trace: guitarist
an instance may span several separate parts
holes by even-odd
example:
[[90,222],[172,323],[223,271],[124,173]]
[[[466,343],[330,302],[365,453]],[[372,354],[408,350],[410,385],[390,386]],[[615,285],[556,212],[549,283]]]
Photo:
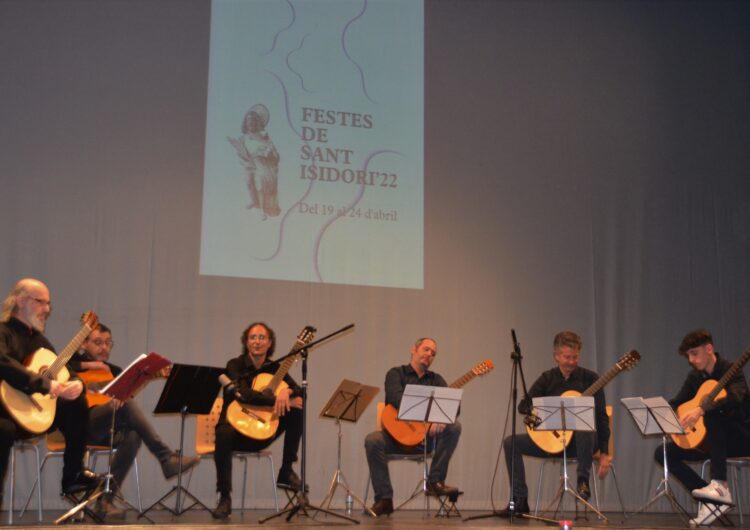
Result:
[[[555,336],[553,343],[553,357],[557,367],[547,370],[534,382],[525,398],[518,405],[519,413],[527,415],[531,413],[531,398],[537,397],[558,396],[569,390],[583,392],[600,377],[596,373],[578,366],[582,344],[581,336],[571,331],[562,331]],[[605,397],[602,389],[594,394],[595,404],[596,432],[576,432],[567,450],[568,454],[575,455],[578,461],[577,472],[577,494],[588,501],[590,495],[589,478],[594,452],[599,451],[599,465],[598,476],[603,479],[608,472],[611,461],[608,450],[610,432]],[[552,456],[537,445],[528,434],[517,434],[515,444],[515,460],[512,460],[511,448],[512,436],[505,437],[504,448],[508,476],[514,464],[514,483],[512,489],[515,506],[514,515],[529,514],[528,494],[522,455],[526,455],[543,458]],[[508,517],[512,514],[509,507],[498,512],[501,517]]]
[[[732,503],[732,498],[727,481],[727,457],[750,456],[750,395],[744,374],[741,368],[729,381],[725,388],[728,396],[711,402],[704,401],[697,406],[682,413],[679,418],[682,426],[686,431],[694,427],[701,416],[705,425],[708,448],[683,449],[671,441],[666,446],[669,471],[698,499],[719,501],[715,508],[722,513],[730,509],[725,503]],[[679,347],[679,354],[685,357],[692,367],[676,397],[669,402],[674,409],[693,399],[703,383],[709,379],[718,380],[733,366],[732,362],[719,356],[715,350],[711,333],[705,329],[699,329],[686,334]],[[710,525],[717,517],[715,509],[704,504],[700,505],[697,517],[690,522],[695,526]],[[702,461],[710,457],[711,482],[707,483],[685,462]],[[663,448],[659,446],[655,454],[656,461],[663,464]]]
[[[64,383],[42,377],[26,368],[23,362],[40,348],[55,350],[43,333],[48,318],[51,312],[50,294],[46,284],[36,279],[27,278],[19,281],[5,299],[0,317],[0,379],[29,395],[39,392],[58,398],[53,426],[60,429],[66,439],[62,479],[62,488],[65,493],[76,493],[95,488],[99,482],[99,477],[83,466],[86,427],[88,422],[88,411],[81,381],[71,374],[71,379]],[[19,427],[11,418],[5,407],[0,406],[0,501],[11,448],[15,440],[30,437],[30,433]]]
[[[411,347],[411,359],[409,364],[392,368],[387,372],[385,380],[385,403],[399,409],[405,387],[409,384],[448,387],[443,377],[429,369],[437,353],[437,345],[435,340],[430,338],[421,338]],[[365,448],[375,497],[375,501],[371,509],[377,516],[387,515],[393,512],[393,492],[386,458],[386,454],[412,452],[418,454],[424,452],[421,445],[408,449],[402,446],[384,430],[369,433],[365,440]],[[457,492],[458,488],[445,484],[450,459],[458,443],[461,432],[461,425],[457,422],[451,425],[432,424],[428,432],[428,443],[430,447],[434,445],[434,451],[428,477],[427,495],[446,495]]]
[[[87,442],[91,444],[109,446],[113,407],[116,411],[114,445],[116,449],[112,462],[112,472],[115,482],[114,490],[116,494],[131,467],[142,442],[156,458],[166,480],[177,475],[180,462],[178,454],[165,444],[145,415],[136,401],[131,399],[124,403],[115,398],[107,402],[90,407],[89,412],[90,417],[87,432]],[[68,367],[79,373],[84,380],[88,381],[87,374],[100,373],[104,380],[99,384],[103,386],[122,372],[122,368],[109,361],[113,345],[111,329],[99,322],[69,362]],[[114,504],[111,496],[102,496],[94,509],[103,518],[122,518],[126,514]],[[188,457],[182,456],[182,466],[183,472],[195,466],[200,460],[199,455]]]
[[[226,374],[236,386],[231,390],[225,389],[224,403],[216,429],[215,461],[217,477],[217,490],[220,496],[219,502],[213,513],[214,518],[225,519],[231,514],[232,454],[234,450],[252,452],[264,450],[285,431],[282,463],[277,480],[277,486],[288,489],[301,490],[301,480],[292,468],[292,464],[296,461],[302,434],[302,407],[301,388],[288,374],[283,377],[289,388],[281,390],[278,395],[268,392],[259,392],[252,389],[252,381],[260,373],[275,374],[280,364],[271,360],[276,346],[275,332],[265,323],[257,322],[249,325],[243,332],[241,338],[242,354],[229,360],[226,367]],[[230,403],[235,400],[235,392],[242,397],[241,402],[253,405],[273,407],[279,418],[279,426],[274,436],[266,440],[255,440],[236,431],[227,420],[227,409]]]

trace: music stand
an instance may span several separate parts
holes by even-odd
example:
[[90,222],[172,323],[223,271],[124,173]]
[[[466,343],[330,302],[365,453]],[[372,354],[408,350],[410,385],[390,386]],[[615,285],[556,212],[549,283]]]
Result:
[[535,430],[544,431],[561,431],[563,439],[563,472],[561,476],[561,483],[556,495],[550,503],[547,510],[557,501],[557,506],[552,517],[554,519],[560,510],[565,494],[569,495],[590,509],[605,521],[609,521],[601,512],[585,499],[579,495],[577,491],[570,486],[567,462],[567,441],[568,431],[592,432],[596,430],[594,413],[595,407],[595,401],[593,396],[566,397],[562,396],[550,396],[544,397],[532,398],[532,405],[541,421]]
[[[141,354],[132,362],[115,378],[98,392],[125,403],[130,400],[148,382],[161,370],[170,365],[172,361],[154,352],[147,354]],[[88,509],[88,505],[106,494],[114,494],[115,498],[129,509],[136,509],[113,489],[111,484],[115,481],[111,470],[114,450],[115,422],[117,409],[112,407],[109,435],[109,447],[107,472],[104,477],[104,486],[98,489],[56,520],[53,524],[60,524],[83,510],[86,514],[93,515]],[[93,518],[97,523],[101,522],[97,516]],[[152,523],[152,519],[146,518]],[[145,512],[138,515],[144,515]]]
[[[345,489],[347,497],[356,500],[370,515],[376,516],[366,505],[364,501],[353,492],[346,479],[341,468],[341,451],[342,439],[341,420],[356,423],[364,411],[379,392],[379,388],[362,384],[351,380],[343,379],[321,411],[320,417],[334,419],[338,429],[337,460],[337,468],[334,474],[328,491],[320,505],[326,508],[330,507],[336,488],[340,485]],[[348,513],[350,508],[347,503],[346,508]]]
[[[451,424],[455,423],[459,408],[463,390],[454,388],[409,384],[405,387],[398,413],[398,419],[404,421],[415,421],[424,423],[426,433],[428,432],[430,423]],[[422,443],[423,449],[423,474],[422,478],[410,497],[400,504],[395,510],[400,509],[421,494],[427,495],[427,435]]]
[[678,501],[670,489],[669,484],[669,473],[666,448],[668,434],[685,434],[673,409],[665,399],[659,396],[645,399],[640,397],[622,398],[621,402],[629,412],[643,437],[662,436],[663,462],[663,476],[656,489],[657,493],[639,509],[629,515],[631,517],[644,511],[661,497],[667,497],[674,511],[682,518],[684,523],[688,526],[690,519],[690,515]]
[[[180,439],[178,455],[179,463],[177,478],[177,485],[144,511],[139,517],[144,515],[158,505],[164,507],[175,515],[180,515],[197,505],[208,511],[211,510],[182,485],[182,459],[184,444],[184,435],[185,421],[188,414],[207,414],[211,411],[214,402],[221,386],[218,379],[225,369],[215,367],[181,364],[173,364],[171,371],[155,409],[154,414],[179,413],[181,417],[180,432]],[[176,495],[175,509],[173,510],[162,502],[172,495]],[[193,500],[192,504],[185,509],[182,505],[182,495]]]

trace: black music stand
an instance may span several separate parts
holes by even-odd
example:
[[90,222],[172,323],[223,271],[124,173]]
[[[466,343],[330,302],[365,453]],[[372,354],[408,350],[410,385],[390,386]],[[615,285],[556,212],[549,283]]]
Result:
[[[112,381],[99,392],[122,402],[127,402],[161,370],[171,364],[170,360],[152,351],[149,355],[141,354]],[[53,524],[60,524],[82,511],[90,516],[98,523],[102,522],[99,517],[88,509],[89,504],[95,501],[105,494],[114,494],[115,498],[129,509],[136,509],[111,487],[115,481],[111,471],[114,449],[115,423],[117,409],[112,408],[109,437],[108,467],[104,479],[103,487],[99,487],[95,492],[83,499],[71,509],[55,520]],[[143,517],[145,512],[138,514]],[[152,523],[152,519],[146,518]]]
[[666,450],[667,435],[674,434],[685,434],[673,409],[663,397],[644,398],[638,397],[622,398],[621,402],[627,409],[643,437],[661,436],[663,453],[663,476],[656,489],[657,493],[639,509],[629,515],[628,518],[644,511],[662,497],[666,497],[674,510],[681,518],[685,524],[689,527],[690,515],[678,501],[672,492],[669,485],[669,473]]
[[[609,521],[601,512],[585,499],[570,485],[568,473],[566,431],[576,431],[591,432],[596,430],[594,414],[595,405],[593,396],[568,397],[560,396],[551,396],[547,397],[532,398],[533,408],[542,421],[534,429],[540,431],[550,430],[555,431],[562,431],[563,441],[563,469],[560,486],[556,495],[550,503],[549,508],[557,501],[557,506],[552,517],[554,521],[566,494],[590,509],[606,522]],[[525,514],[524,518],[538,518]],[[547,520],[545,517],[537,519]]]
[[[398,413],[398,419],[404,421],[414,421],[423,422],[427,434],[430,423],[451,424],[455,423],[459,408],[463,390],[447,387],[407,384],[404,391]],[[400,509],[421,494],[427,495],[427,435],[423,443],[423,474],[422,478],[410,497],[397,506],[395,510]]]
[[[338,431],[337,468],[334,474],[328,492],[321,503],[322,507],[329,509],[336,489],[340,485],[345,489],[347,497],[355,500],[374,517],[376,515],[366,506],[364,501],[353,492],[346,479],[341,468],[341,447],[342,439],[341,420],[356,423],[364,411],[379,392],[379,388],[344,379],[336,389],[322,410],[320,416],[326,418],[334,418]],[[350,515],[350,506],[346,504],[347,515]]]
[[[218,379],[225,369],[215,367],[181,364],[174,364],[155,409],[154,414],[179,413],[181,417],[180,430],[180,441],[178,455],[180,463],[177,476],[177,485],[144,511],[141,517],[158,505],[164,507],[175,515],[180,515],[198,505],[209,512],[211,510],[182,485],[182,458],[184,446],[184,439],[185,421],[188,414],[208,414],[211,410],[221,386]],[[164,501],[174,493],[176,497],[174,510],[167,506]],[[186,508],[182,506],[182,495],[191,499],[193,503]]]

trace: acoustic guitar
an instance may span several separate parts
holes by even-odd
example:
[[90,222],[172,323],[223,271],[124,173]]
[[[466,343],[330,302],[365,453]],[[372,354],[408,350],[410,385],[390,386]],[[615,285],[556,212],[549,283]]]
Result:
[[[613,367],[600,377],[588,388],[582,393],[574,390],[570,390],[563,393],[562,396],[567,397],[592,396],[606,385],[616,376],[622,372],[630,369],[637,365],[640,360],[641,356],[639,352],[635,350],[631,350],[623,356],[620,359]],[[532,426],[526,425],[527,432],[536,445],[549,454],[556,454],[562,452],[564,448],[570,444],[573,436],[573,431],[564,431],[560,430],[548,431],[535,430]]]
[[[712,403],[727,396],[725,387],[738,371],[740,371],[750,358],[750,348],[748,348],[733,364],[730,368],[719,381],[708,379],[699,388],[694,398],[678,406],[677,411],[677,416],[679,417],[704,403]],[[696,423],[693,429],[689,431],[684,435],[676,434],[671,435],[675,444],[684,449],[695,449],[701,446],[706,436],[706,427],[702,416]]]
[[[246,404],[236,400],[227,407],[227,420],[238,432],[248,437],[258,440],[266,440],[272,438],[278,429],[279,418],[273,411],[273,406],[259,406]],[[259,373],[252,382],[252,389],[259,392],[269,389],[276,395],[281,391],[288,388],[288,384],[282,380],[299,356],[298,354],[287,357],[282,361],[281,365],[275,374]],[[299,334],[291,351],[301,348],[311,342],[317,329],[311,326],[306,326]]]
[[[406,447],[410,447],[418,445],[423,442],[430,425],[423,422],[403,421],[398,419],[398,410],[391,404],[385,406],[382,412],[381,421],[384,429],[400,444]],[[475,366],[465,374],[449,385],[449,388],[453,388],[457,389],[462,387],[477,376],[487,374],[495,367],[491,360],[487,359]]]
[[[57,398],[39,393],[27,394],[13,387],[3,379],[0,383],[0,400],[16,423],[22,428],[34,434],[41,434],[47,431],[53,423],[56,411]],[[41,348],[36,351],[25,360],[25,366],[30,371],[52,380],[62,383],[67,382],[70,377],[66,364],[98,323],[98,316],[90,310],[81,317],[82,327],[60,354],[59,356],[45,348]]]

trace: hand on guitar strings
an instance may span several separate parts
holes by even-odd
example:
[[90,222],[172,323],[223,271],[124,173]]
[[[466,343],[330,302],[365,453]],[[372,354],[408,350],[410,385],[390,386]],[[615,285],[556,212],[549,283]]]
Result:
[[700,406],[690,410],[686,413],[680,417],[680,423],[683,429],[687,431],[690,430],[694,430],[695,426],[698,421],[705,413],[703,409]]
[[51,382],[49,394],[51,397],[55,397],[66,400],[74,400],[80,395],[83,389],[83,384],[81,381],[77,380],[68,381],[63,383],[53,380]]
[[280,391],[276,398],[274,406],[274,413],[279,416],[283,416],[290,411],[292,407],[300,409],[302,408],[302,398],[300,397],[291,398],[292,389],[286,388]]

